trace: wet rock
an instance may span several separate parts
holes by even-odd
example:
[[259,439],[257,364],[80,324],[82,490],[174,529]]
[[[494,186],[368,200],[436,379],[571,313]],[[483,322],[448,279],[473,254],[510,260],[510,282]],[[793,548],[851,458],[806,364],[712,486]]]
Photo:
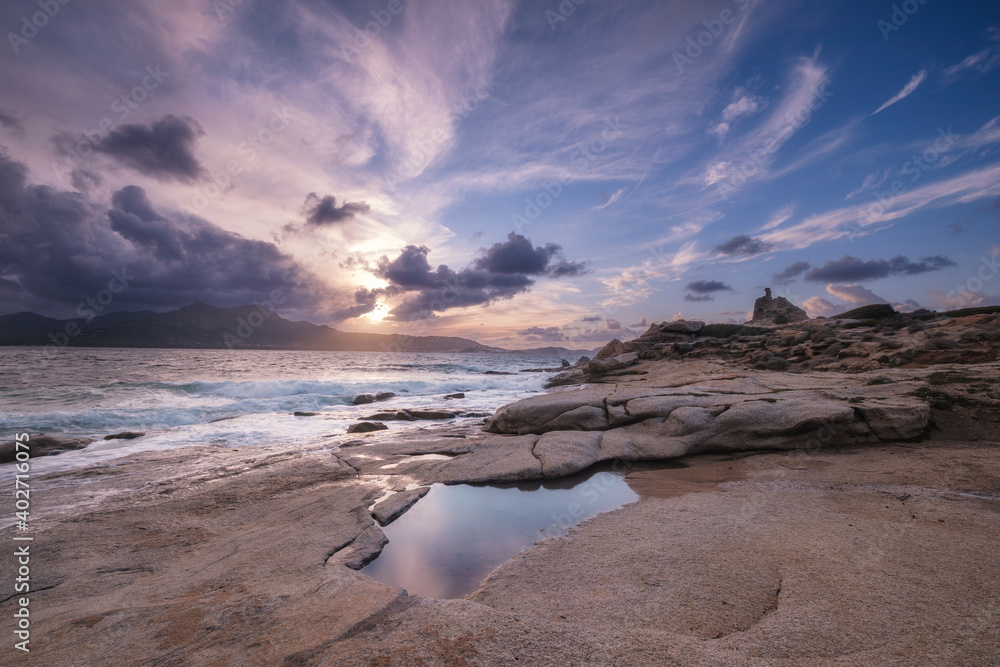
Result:
[[392,412],[380,412],[364,417],[364,419],[373,420],[407,421],[426,420],[441,420],[454,418],[458,414],[453,412],[426,410],[411,410],[400,410]]
[[129,440],[134,439],[141,437],[146,434],[142,432],[135,432],[127,431],[119,433],[107,435],[103,438],[104,440],[125,439]]
[[388,542],[388,538],[380,528],[373,524],[360,533],[349,545],[338,551],[327,561],[327,566],[342,565],[353,570],[360,570],[377,557]]
[[[94,440],[87,438],[63,438],[41,434],[31,436],[26,444],[29,458],[59,454],[60,453],[84,448]],[[19,445],[14,440],[0,445],[0,463],[14,462],[18,451],[24,452],[25,442]]]
[[386,425],[379,422],[360,422],[362,423],[354,424],[348,427],[347,432],[348,434],[357,433],[365,433],[389,429]]
[[373,394],[361,394],[356,396],[353,400],[353,405],[360,405],[374,403],[376,400],[376,396]]
[[377,401],[382,401],[387,400],[393,398],[397,396],[397,394],[393,392],[380,392],[376,394],[375,399]]
[[375,505],[372,511],[372,516],[382,526],[386,526],[404,513],[429,491],[430,487],[424,486],[413,490],[397,492]]
[[315,412],[295,411],[292,416],[301,417],[309,417],[316,416],[320,413]]
[[463,399],[467,396],[462,391],[457,393],[449,394],[443,397],[445,400],[458,399]]

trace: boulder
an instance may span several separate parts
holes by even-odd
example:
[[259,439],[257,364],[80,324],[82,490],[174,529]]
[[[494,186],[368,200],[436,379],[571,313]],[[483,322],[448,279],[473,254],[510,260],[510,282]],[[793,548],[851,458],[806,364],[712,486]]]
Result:
[[793,304],[783,297],[771,297],[771,288],[766,288],[764,296],[758,298],[755,302],[753,316],[749,324],[768,325],[781,325],[810,319],[808,313]]
[[382,526],[386,526],[404,513],[431,489],[427,485],[412,490],[397,492],[375,505],[372,510],[372,516]]
[[355,396],[353,400],[353,405],[360,405],[373,403],[377,400],[375,395],[366,393]]
[[[29,458],[59,454],[66,451],[81,449],[94,441],[89,438],[63,438],[42,434],[30,436],[27,444]],[[24,443],[19,447],[15,440],[0,445],[0,463],[15,462],[17,451],[24,451]]]
[[619,339],[614,339],[601,349],[596,355],[596,359],[607,359],[622,354],[626,352],[624,345]]
[[364,530],[348,545],[334,554],[327,562],[327,566],[341,565],[354,570],[360,570],[377,557],[388,542],[388,538],[380,528],[373,524]]
[[378,392],[375,396],[375,401],[382,401],[387,400],[393,398],[398,395],[393,392]]
[[458,399],[463,399],[466,397],[464,392],[459,392],[457,393],[449,394],[443,397],[445,400]]
[[582,433],[571,431],[554,431],[542,435],[534,446],[533,453],[541,461],[543,477],[556,478],[566,476],[587,468],[600,459],[601,432]]
[[133,432],[127,431],[123,432],[104,436],[103,440],[125,439],[129,440],[141,437],[146,434],[142,432]]
[[295,411],[292,416],[301,417],[309,417],[316,416],[320,413],[315,412]]
[[348,427],[347,433],[365,433],[389,429],[386,425],[379,422],[362,422],[357,424],[354,424]]

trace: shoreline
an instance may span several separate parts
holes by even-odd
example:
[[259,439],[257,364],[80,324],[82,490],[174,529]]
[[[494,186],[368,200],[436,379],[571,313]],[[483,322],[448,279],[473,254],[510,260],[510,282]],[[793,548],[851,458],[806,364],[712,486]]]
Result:
[[[996,555],[1000,462],[996,401],[969,388],[996,376],[1000,363],[885,370],[858,374],[754,372],[718,360],[639,361],[638,372],[599,386],[565,387],[500,409],[489,421],[515,433],[480,431],[471,424],[437,425],[432,430],[343,436],[339,451],[322,446],[219,449],[208,445],[132,455],[112,466],[86,468],[40,480],[32,499],[44,516],[33,524],[32,653],[39,664],[145,663],[392,664],[406,657],[453,664],[503,664],[517,657],[535,664],[841,664],[911,664],[914,654],[973,664],[1000,650],[998,609],[988,593],[1000,586]],[[631,472],[630,485],[643,491],[638,502],[590,518],[557,537],[535,543],[498,567],[464,600],[438,600],[407,594],[353,570],[377,555],[383,543],[370,507],[392,490],[427,485],[558,478],[598,462],[631,458],[690,461],[691,467]],[[962,398],[949,410],[934,408],[919,392],[928,385]],[[740,409],[765,416],[736,431],[720,430],[726,414]],[[559,416],[587,406],[596,395],[608,422],[585,410],[569,422]],[[961,374],[962,384],[927,385],[932,373]],[[15,599],[4,593],[0,613],[13,613]],[[679,431],[669,417],[679,409],[686,416]],[[844,427],[820,438],[830,422]]]

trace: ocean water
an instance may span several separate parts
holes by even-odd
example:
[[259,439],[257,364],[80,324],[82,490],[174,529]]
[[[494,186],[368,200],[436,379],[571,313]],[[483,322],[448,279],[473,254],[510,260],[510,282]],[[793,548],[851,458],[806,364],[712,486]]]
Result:
[[[229,447],[316,442],[326,436],[341,434],[361,417],[383,409],[436,408],[490,413],[500,406],[541,390],[548,373],[520,373],[522,369],[560,366],[560,358],[531,355],[290,351],[124,349],[102,348],[0,347],[0,441],[11,441],[15,433],[25,432],[99,439],[85,449],[31,460],[33,475],[100,462],[141,451],[209,444]],[[400,396],[382,403],[353,406],[356,394],[392,391]],[[102,441],[103,436],[124,431],[142,431],[148,435],[132,440]],[[387,422],[390,429],[405,429],[430,422]],[[0,480],[13,475],[12,466],[0,466]],[[443,396],[464,391],[466,399],[446,401]],[[294,417],[293,411],[319,412],[317,417]],[[513,372],[513,375],[491,375],[485,371]],[[323,441],[335,447],[338,437]]]

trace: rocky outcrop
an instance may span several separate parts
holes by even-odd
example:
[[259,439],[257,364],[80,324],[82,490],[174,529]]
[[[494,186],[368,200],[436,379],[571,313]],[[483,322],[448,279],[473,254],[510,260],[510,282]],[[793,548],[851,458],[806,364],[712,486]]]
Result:
[[766,288],[764,296],[760,297],[755,301],[753,315],[750,324],[761,326],[769,326],[782,325],[810,319],[808,315],[803,309],[796,306],[783,297],[772,297],[770,288]]
[[549,378],[547,386],[616,382],[628,375],[645,373],[641,364],[645,361],[715,359],[742,367],[773,371],[796,372],[813,370],[858,373],[887,368],[913,368],[944,364],[978,364],[1000,360],[1000,314],[983,312],[954,316],[927,314],[896,314],[892,317],[866,321],[821,319],[796,321],[777,328],[681,321],[652,325],[639,338],[624,342],[612,341],[602,352],[619,354],[577,364]]
[[0,445],[0,463],[14,462],[18,451],[23,452],[26,443],[29,458],[52,455],[83,448],[90,444],[93,440],[89,438],[63,438],[42,434],[30,436],[27,442],[20,445],[14,441],[8,442]]

